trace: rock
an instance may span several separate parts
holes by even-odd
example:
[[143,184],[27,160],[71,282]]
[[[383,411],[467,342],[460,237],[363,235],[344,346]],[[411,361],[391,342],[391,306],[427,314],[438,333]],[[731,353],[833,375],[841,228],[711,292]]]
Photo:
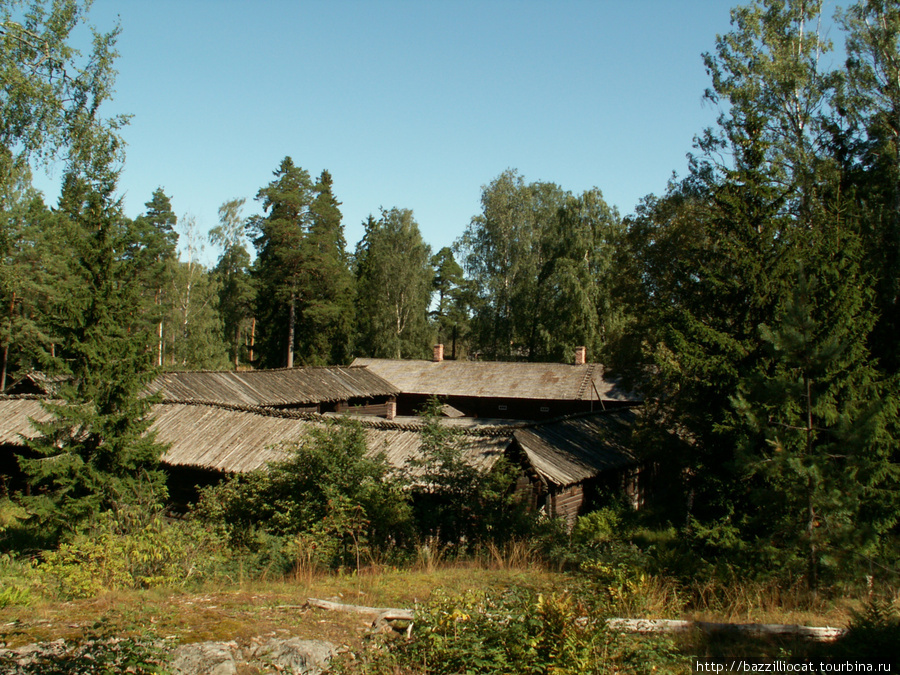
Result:
[[317,675],[322,672],[325,666],[336,650],[331,643],[317,640],[305,640],[298,638],[291,638],[285,640],[271,639],[262,644],[254,650],[253,661],[260,661],[274,665],[294,675]]
[[[336,652],[335,646],[327,642],[315,640],[305,640],[293,637],[283,639],[267,637],[253,639],[249,645],[242,647],[235,641],[185,644],[171,650],[172,660],[170,666],[173,675],[241,675],[271,673],[289,673],[293,675],[320,675],[330,659]],[[48,658],[55,659],[82,653],[86,647],[95,647],[100,643],[88,642],[77,646],[59,640],[52,642],[27,646],[12,650],[0,648],[0,671],[12,673],[35,673],[34,668]],[[114,640],[105,644],[113,644],[119,641]]]
[[239,647],[235,641],[229,642],[208,642],[183,645],[175,649],[172,667],[173,672],[179,675],[237,675],[237,666],[234,656]]

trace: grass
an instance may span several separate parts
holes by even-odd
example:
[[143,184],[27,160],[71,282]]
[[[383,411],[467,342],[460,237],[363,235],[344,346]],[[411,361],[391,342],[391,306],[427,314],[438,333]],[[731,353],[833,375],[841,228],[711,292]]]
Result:
[[0,640],[10,648],[62,638],[78,639],[102,620],[110,631],[123,636],[143,634],[162,639],[167,638],[183,643],[213,640],[248,640],[254,636],[279,635],[327,640],[357,648],[368,631],[371,618],[304,607],[307,597],[314,597],[370,606],[413,607],[419,602],[427,601],[437,586],[455,594],[471,588],[493,589],[519,585],[549,588],[563,581],[556,575],[540,571],[504,570],[456,565],[430,572],[383,570],[357,576],[353,574],[320,576],[309,580],[273,582],[248,582],[230,587],[210,586],[197,593],[168,592],[161,589],[110,592],[91,599],[63,602],[39,599],[26,606],[10,606],[0,609]]

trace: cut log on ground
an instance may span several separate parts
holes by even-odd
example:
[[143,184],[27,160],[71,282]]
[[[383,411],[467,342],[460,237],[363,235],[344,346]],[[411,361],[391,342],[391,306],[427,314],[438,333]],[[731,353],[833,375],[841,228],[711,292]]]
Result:
[[410,621],[414,620],[414,611],[409,609],[374,607],[339,603],[315,598],[308,598],[307,602],[309,606],[332,611],[339,611],[375,615],[381,619],[387,621],[399,620]]
[[[308,598],[306,603],[310,606],[331,611],[338,611],[374,615],[375,617],[372,623],[373,628],[380,630],[384,629],[405,632],[408,639],[411,635],[414,618],[414,611],[409,609],[377,607],[373,607],[340,603],[314,598]],[[400,629],[391,622],[395,621],[407,622],[408,626]]]
[[796,625],[770,624],[738,624],[680,620],[611,618],[606,623],[611,630],[628,633],[661,633],[686,632],[695,629],[705,633],[734,633],[776,636],[792,636],[819,641],[832,641],[840,637],[845,633],[844,629],[833,627],[816,627]]

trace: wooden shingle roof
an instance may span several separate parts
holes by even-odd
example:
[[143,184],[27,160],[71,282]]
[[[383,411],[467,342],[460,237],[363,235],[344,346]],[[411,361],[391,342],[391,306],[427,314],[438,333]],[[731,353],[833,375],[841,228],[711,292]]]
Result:
[[606,470],[623,468],[638,463],[629,443],[630,431],[636,416],[634,411],[627,409],[618,409],[605,412],[574,416],[557,421],[534,425],[514,431],[514,437],[526,455],[529,462],[543,479],[560,486],[575,484],[595,476]]
[[204,402],[234,405],[277,407],[396,395],[398,390],[375,373],[363,367],[308,367],[274,370],[242,371],[194,371],[161,373],[147,388],[152,393],[159,393],[166,402]]
[[[235,473],[252,471],[284,457],[284,443],[296,442],[317,428],[321,429],[332,417],[317,415],[286,415],[263,409],[249,410],[206,405],[160,404],[153,407],[154,420],[151,428],[159,442],[168,444],[169,448],[162,458],[165,463],[175,466],[182,465]],[[383,453],[389,464],[396,469],[408,468],[408,461],[421,457],[421,425],[413,426],[381,420],[368,424],[363,420],[358,420],[364,428],[367,448],[372,455]],[[482,470],[489,470],[511,442],[511,437],[488,433],[480,434],[476,431],[460,437],[460,446],[465,462]]]
[[431,395],[519,399],[635,401],[634,395],[620,388],[616,380],[607,377],[601,364],[576,365],[556,363],[494,362],[444,360],[440,361],[357,358],[352,365],[363,366],[392,384],[403,393]]
[[23,438],[34,438],[36,433],[29,419],[34,419],[40,422],[52,420],[52,414],[46,411],[41,404],[41,400],[32,396],[15,397],[11,396],[0,396],[0,445],[20,445]]
[[[604,412],[580,415],[555,421],[538,423],[492,424],[468,419],[466,426],[445,417],[442,423],[459,430],[458,442],[466,462],[482,470],[489,470],[514,442],[520,446],[529,463],[543,481],[561,486],[577,483],[593,477],[605,470],[622,468],[637,463],[628,443],[629,431],[635,417],[632,410],[619,409]],[[161,461],[173,466],[191,466],[233,473],[253,471],[285,456],[281,443],[295,441],[337,416],[281,411],[258,407],[178,403],[160,403],[153,406],[151,431],[155,432],[157,440],[169,446]],[[421,459],[422,418],[390,420],[359,416],[356,421],[363,426],[369,453],[383,453],[392,467],[409,469],[413,477],[421,471],[409,465],[410,460]],[[36,398],[0,396],[0,444],[21,445],[23,437],[32,438],[37,434],[28,418],[46,421],[52,417]]]

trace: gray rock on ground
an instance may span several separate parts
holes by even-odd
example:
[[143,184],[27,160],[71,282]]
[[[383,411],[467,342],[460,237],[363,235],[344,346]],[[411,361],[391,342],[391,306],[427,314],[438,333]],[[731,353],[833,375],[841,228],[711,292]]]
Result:
[[264,641],[254,640],[249,646],[241,647],[235,642],[211,642],[182,645],[174,651],[173,672],[177,675],[238,675],[240,666],[255,667],[260,672],[275,671],[297,675],[319,675],[336,651],[332,643],[316,640],[305,640],[298,638],[278,639],[272,638]]

